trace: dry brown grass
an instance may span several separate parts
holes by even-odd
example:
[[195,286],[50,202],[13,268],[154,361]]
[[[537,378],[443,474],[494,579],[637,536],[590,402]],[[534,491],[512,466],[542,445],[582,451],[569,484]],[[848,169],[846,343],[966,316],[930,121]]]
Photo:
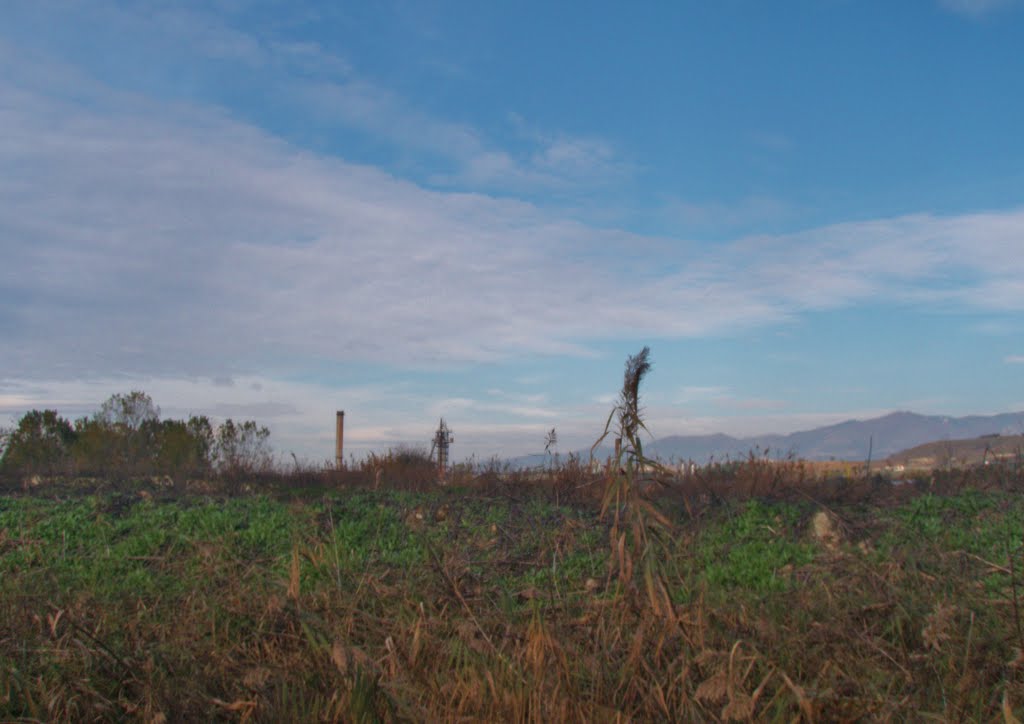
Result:
[[[507,546],[508,552],[494,559],[513,569],[515,543],[546,517],[506,522],[444,547],[431,543],[430,563],[415,573],[372,561],[358,571],[338,567],[323,532],[293,546],[270,577],[271,560],[240,556],[217,541],[196,544],[191,553],[154,559],[152,565],[187,582],[169,598],[47,588],[45,574],[32,590],[5,590],[0,605],[0,710],[26,720],[248,721],[701,721],[905,719],[931,715],[944,720],[985,720],[1017,712],[1024,701],[1024,643],[1016,633],[1014,605],[1005,586],[995,593],[979,584],[986,575],[1010,581],[1009,566],[921,547],[882,561],[870,551],[884,533],[877,508],[841,507],[838,514],[848,533],[835,551],[824,551],[811,563],[783,573],[793,584],[782,594],[716,590],[683,564],[704,529],[729,516],[730,503],[681,523],[673,561],[659,572],[672,594],[667,604],[647,605],[647,591],[628,596],[630,576],[620,576],[623,561],[612,557],[615,574],[600,585],[513,591],[472,563],[484,546]],[[532,565],[549,565],[551,552],[570,548],[581,524],[550,512],[551,540]],[[438,526],[463,514],[454,500],[426,509],[421,526]],[[7,532],[0,550],[32,544]],[[310,571],[326,571],[331,585],[307,581]],[[519,599],[512,611],[500,602],[504,593]],[[592,511],[586,525],[602,527]]]

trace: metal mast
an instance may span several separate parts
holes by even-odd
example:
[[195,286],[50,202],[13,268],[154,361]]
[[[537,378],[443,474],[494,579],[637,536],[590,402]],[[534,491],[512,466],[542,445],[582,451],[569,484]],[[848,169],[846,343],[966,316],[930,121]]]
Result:
[[443,480],[446,476],[448,461],[449,446],[454,442],[454,437],[452,432],[446,424],[442,417],[438,428],[434,435],[431,452],[431,457],[436,449],[437,455],[437,461],[439,478]]

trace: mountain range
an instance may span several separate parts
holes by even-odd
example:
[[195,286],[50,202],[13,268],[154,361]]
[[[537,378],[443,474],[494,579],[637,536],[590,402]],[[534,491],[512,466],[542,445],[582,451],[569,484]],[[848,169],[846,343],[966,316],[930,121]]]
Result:
[[[781,458],[790,455],[809,460],[866,460],[869,455],[877,461],[912,447],[935,441],[974,438],[990,434],[1013,435],[1024,433],[1024,412],[965,417],[931,416],[902,411],[867,420],[853,420],[784,435],[772,434],[738,438],[723,434],[672,436],[657,439],[644,447],[648,455],[666,461],[692,461],[702,465],[711,460],[734,459],[745,457],[752,451],[768,452],[772,458]],[[512,460],[514,466],[544,465],[547,456],[532,455]],[[596,454],[602,458],[609,453],[606,449]],[[582,458],[586,458],[590,451],[581,451]]]
[[911,447],[934,441],[973,438],[990,434],[1024,434],[1024,412],[985,416],[950,417],[922,415],[910,412],[895,412],[881,417],[865,420],[850,420],[836,424],[784,435],[772,434],[742,438],[735,438],[725,435],[687,436],[671,436],[659,439],[648,447],[649,452],[662,459],[693,460],[700,463],[715,458],[744,456],[754,449],[766,450],[774,457],[783,457],[791,453],[798,457],[810,460],[866,460],[870,454],[875,459],[881,459]]

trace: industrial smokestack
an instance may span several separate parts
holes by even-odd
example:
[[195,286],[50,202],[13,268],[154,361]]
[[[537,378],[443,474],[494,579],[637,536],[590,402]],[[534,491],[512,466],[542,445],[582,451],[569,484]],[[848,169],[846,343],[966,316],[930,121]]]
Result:
[[336,416],[336,467],[340,470],[343,466],[343,445],[344,423],[344,411],[337,411]]

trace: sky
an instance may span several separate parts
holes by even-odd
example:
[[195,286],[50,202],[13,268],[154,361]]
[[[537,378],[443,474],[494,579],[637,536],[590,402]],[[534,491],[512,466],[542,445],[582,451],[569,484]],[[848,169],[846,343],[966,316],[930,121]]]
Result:
[[1024,411],[1024,3],[1013,0],[815,0],[646,3],[243,0],[4,0],[0,5],[0,425],[9,425],[30,408],[55,408],[69,418],[90,414],[111,394],[143,389],[168,416],[254,419],[270,428],[276,453],[319,462],[333,457],[335,410],[346,411],[346,455],[404,445],[427,447],[441,415],[455,432],[454,460],[542,452],[547,430],[557,429],[560,451],[588,448],[600,433],[620,387],[625,358],[649,344],[653,366],[642,390],[651,435],[786,432],[899,410],[948,415]]

